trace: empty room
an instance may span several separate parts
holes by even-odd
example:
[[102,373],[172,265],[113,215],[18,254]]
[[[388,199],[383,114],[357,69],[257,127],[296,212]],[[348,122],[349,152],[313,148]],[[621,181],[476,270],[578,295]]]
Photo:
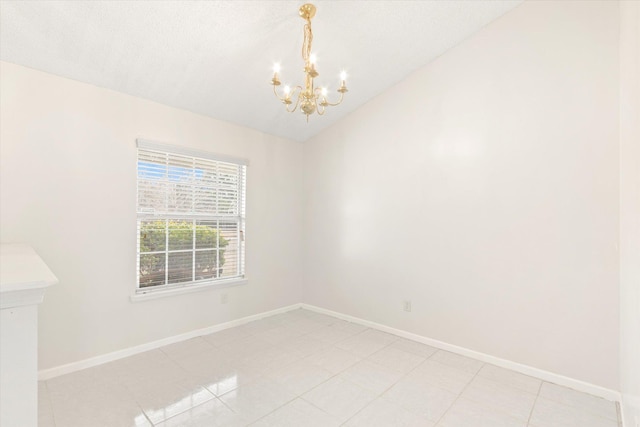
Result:
[[179,1],[0,0],[0,426],[9,427],[287,426],[292,427],[640,427],[640,0],[617,0]]

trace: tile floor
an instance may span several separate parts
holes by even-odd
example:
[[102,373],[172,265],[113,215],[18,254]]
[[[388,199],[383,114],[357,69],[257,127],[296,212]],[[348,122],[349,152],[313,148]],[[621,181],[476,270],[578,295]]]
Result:
[[39,383],[39,427],[150,426],[258,426],[327,427],[331,426],[518,427],[618,427],[616,405],[608,401],[419,343],[307,310],[300,309],[258,320],[238,327],[171,345],[110,363]]

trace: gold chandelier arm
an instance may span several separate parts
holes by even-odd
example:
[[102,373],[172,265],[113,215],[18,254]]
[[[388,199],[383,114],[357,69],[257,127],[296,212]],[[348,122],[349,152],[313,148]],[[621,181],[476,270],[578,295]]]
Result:
[[316,100],[321,98],[322,99],[318,106],[320,106],[324,107],[323,110],[328,106],[336,106],[342,103],[344,96],[345,91],[339,91],[340,95],[340,97],[338,101],[334,103],[328,102],[326,96],[322,96],[321,89],[317,88],[313,91],[315,92]]
[[319,102],[321,98],[321,90],[317,87],[314,91],[314,95],[313,99],[315,106],[315,112],[319,115],[324,115],[326,108],[326,104],[321,101]]
[[273,85],[273,90],[274,94],[280,101],[284,102],[285,98],[280,96],[277,92],[276,85]]
[[331,103],[327,101],[326,100],[326,99],[323,100],[326,105],[329,106],[336,106],[342,103],[344,96],[344,92],[341,92],[340,97],[340,99],[335,103]]
[[[291,99],[295,94],[295,92],[301,90],[301,86],[297,86],[290,91],[288,97],[285,92],[284,96],[280,96],[277,91],[276,87],[274,84],[273,89],[274,94],[283,104],[287,105],[291,104]],[[286,102],[288,98],[289,102]],[[293,111],[296,109],[292,110]]]
[[[289,99],[290,99],[295,96],[296,100],[296,101],[292,109],[288,108],[290,107],[288,106],[292,104],[286,104],[285,102],[285,107],[287,112],[295,112],[300,102],[300,92],[302,91],[302,87],[300,86],[295,86],[290,93]],[[297,96],[296,94],[297,91]]]

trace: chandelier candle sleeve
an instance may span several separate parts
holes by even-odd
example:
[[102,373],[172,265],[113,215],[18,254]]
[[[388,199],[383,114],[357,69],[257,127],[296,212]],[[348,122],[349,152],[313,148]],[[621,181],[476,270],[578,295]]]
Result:
[[340,76],[341,84],[337,91],[340,95],[337,102],[332,103],[327,100],[327,88],[315,88],[314,80],[319,74],[316,68],[317,59],[315,54],[311,54],[311,49],[313,37],[311,25],[311,19],[315,16],[316,10],[315,6],[311,4],[305,4],[299,8],[299,14],[306,22],[304,26],[304,36],[302,50],[302,56],[304,63],[304,70],[305,76],[304,83],[304,87],[299,85],[291,88],[285,85],[282,96],[278,93],[277,86],[281,85],[278,73],[280,72],[280,64],[274,64],[273,70],[274,72],[271,82],[275,96],[285,105],[286,112],[295,112],[299,107],[301,112],[306,115],[307,122],[310,115],[316,112],[322,116],[325,112],[327,106],[337,106],[343,101],[344,95],[348,90],[346,86],[346,74],[343,70]]

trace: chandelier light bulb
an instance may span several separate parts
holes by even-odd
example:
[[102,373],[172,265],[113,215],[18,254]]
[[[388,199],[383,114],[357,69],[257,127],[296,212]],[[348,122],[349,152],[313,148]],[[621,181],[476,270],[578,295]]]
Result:
[[326,97],[328,92],[327,88],[325,87],[324,86],[321,90],[321,93],[323,97]]
[[274,63],[273,68],[274,73],[279,73],[281,69],[281,65],[278,63]]
[[342,70],[344,71],[341,71],[340,75],[340,79],[341,81],[345,81],[347,77],[347,75],[346,71]]
[[291,90],[290,85],[289,87],[288,85],[284,87],[284,91],[285,95],[289,96],[288,95],[290,94]]
[[309,58],[309,62],[314,65],[316,64],[317,60],[317,55],[315,54],[311,54]]

